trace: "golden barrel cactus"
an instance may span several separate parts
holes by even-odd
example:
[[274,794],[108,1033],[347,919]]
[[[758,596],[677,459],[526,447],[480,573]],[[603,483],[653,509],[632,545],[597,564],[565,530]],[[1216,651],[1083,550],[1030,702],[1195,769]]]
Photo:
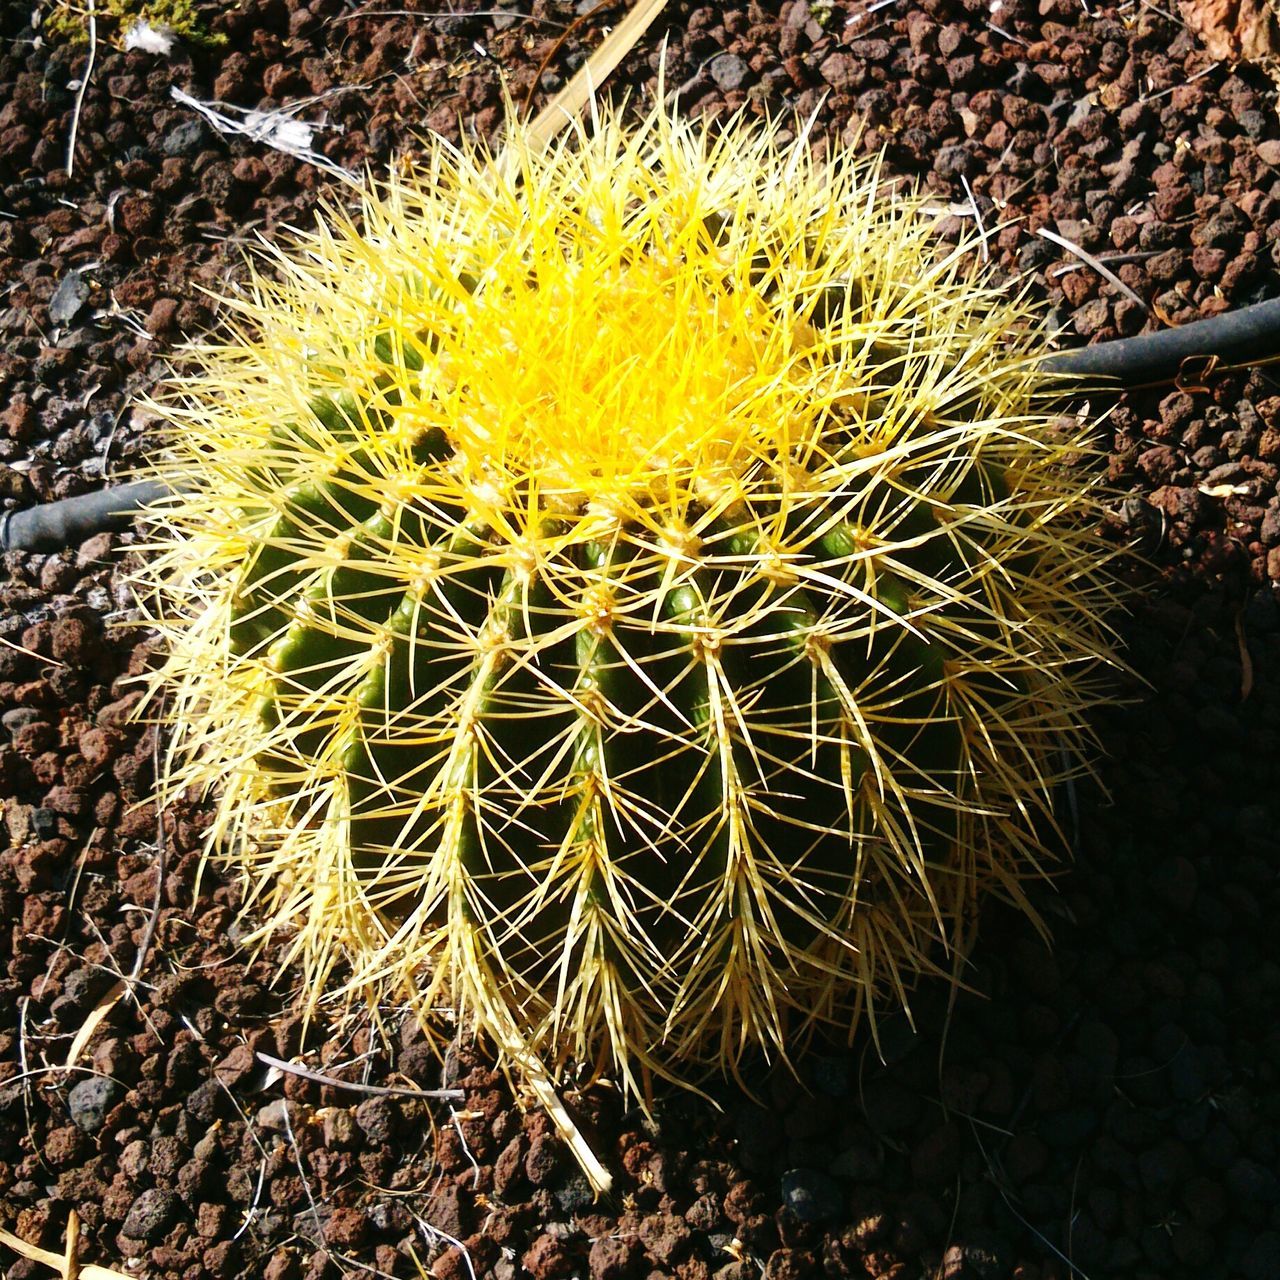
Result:
[[316,993],[341,961],[342,989],[454,1005],[510,1055],[559,1075],[571,1059],[640,1089],[642,1070],[682,1080],[758,1048],[784,1058],[820,1023],[847,1029],[882,995],[900,1001],[921,972],[957,973],[979,900],[989,892],[1027,908],[1021,885],[1053,856],[1052,792],[1085,758],[1088,712],[1109,657],[1103,544],[1082,425],[1049,416],[1037,362],[1043,334],[1030,307],[976,277],[961,252],[941,251],[922,201],[890,191],[873,164],[816,158],[806,142],[737,120],[710,129],[656,112],[632,128],[607,112],[544,151],[515,130],[503,158],[434,141],[422,167],[369,188],[356,221],[331,210],[230,300],[238,324],[166,398],[174,499],[157,519],[147,588],[168,655],[158,679],[173,727],[166,785],[216,794],[215,843],[243,868],[249,907],[268,929],[287,928]]

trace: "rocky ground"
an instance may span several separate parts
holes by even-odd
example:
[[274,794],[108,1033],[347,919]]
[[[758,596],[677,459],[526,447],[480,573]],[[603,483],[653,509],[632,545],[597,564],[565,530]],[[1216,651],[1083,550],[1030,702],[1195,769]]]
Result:
[[[917,1028],[887,1026],[883,1062],[864,1039],[809,1060],[803,1084],[761,1072],[756,1102],[721,1087],[721,1112],[691,1097],[666,1098],[646,1122],[603,1087],[574,1100],[581,1125],[617,1173],[617,1197],[597,1204],[537,1109],[522,1112],[482,1058],[460,1049],[441,1065],[413,1027],[387,1014],[391,1041],[304,1028],[269,964],[237,952],[232,892],[196,874],[202,812],[147,804],[157,741],[129,717],[148,637],[130,624],[130,534],[102,535],[55,555],[6,554],[0,600],[0,790],[8,851],[0,854],[0,1226],[57,1251],[73,1209],[82,1221],[80,1256],[153,1278],[416,1276],[417,1259],[439,1277],[758,1277],[1269,1279],[1280,1274],[1280,972],[1271,929],[1280,907],[1280,382],[1263,367],[1124,396],[1103,421],[1117,535],[1135,538],[1149,560],[1124,629],[1140,686],[1103,716],[1103,784],[1072,796],[1077,865],[1038,899],[1053,927],[1053,953],[1019,921],[991,911],[975,956],[974,991],[948,1013],[938,992],[921,993]],[[216,129],[170,90],[246,109],[293,107],[332,166],[382,166],[422,129],[492,133],[502,121],[502,76],[516,100],[545,101],[623,10],[560,3],[286,0],[195,4],[203,31],[164,54],[118,50],[120,26],[102,17],[95,48],[32,27],[33,0],[0,0],[0,491],[5,509],[97,488],[146,455],[145,420],[130,406],[162,373],[176,343],[212,322],[211,289],[236,276],[245,243],[307,219],[320,198],[348,199],[322,167]],[[1029,278],[1076,342],[1131,334],[1280,294],[1280,129],[1274,88],[1254,69],[1216,64],[1174,16],[1148,0],[1112,7],[1067,0],[694,4],[675,0],[610,85],[651,96],[664,55],[666,91],[683,112],[812,112],[827,144],[877,150],[952,206],[945,236],[980,218],[998,269]],[[354,1091],[271,1069],[260,1052],[348,1081],[464,1090],[454,1103]],[[139,975],[86,1041],[75,1037],[141,955]],[[1123,290],[1037,231],[1042,227],[1108,263]],[[9,1280],[50,1273],[0,1247]]]

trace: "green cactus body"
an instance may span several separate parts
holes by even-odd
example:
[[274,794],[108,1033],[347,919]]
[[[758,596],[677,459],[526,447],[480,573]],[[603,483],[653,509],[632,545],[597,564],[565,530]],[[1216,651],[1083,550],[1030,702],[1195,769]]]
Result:
[[902,1001],[918,974],[955,971],[980,897],[993,892],[1026,907],[1021,882],[1052,858],[1052,788],[1079,763],[1107,645],[1097,508],[1080,462],[1087,427],[1044,417],[1025,311],[932,250],[926,221],[873,199],[875,173],[848,163],[828,168],[736,123],[720,142],[656,114],[633,135],[611,120],[546,156],[517,149],[519,180],[475,154],[435,153],[431,185],[398,184],[368,196],[363,228],[327,226],[276,285],[259,280],[251,314],[261,345],[213,351],[183,410],[173,475],[198,492],[163,518],[169,549],[153,570],[178,725],[169,782],[218,789],[218,838],[239,842],[254,905],[299,931],[292,952],[320,976],[345,959],[350,991],[400,989],[425,1006],[448,996],[511,1053],[616,1072],[638,1090],[640,1069],[679,1079],[710,1063],[733,1068],[753,1046],[785,1057],[820,1022],[853,1028],[858,1012],[885,994]]

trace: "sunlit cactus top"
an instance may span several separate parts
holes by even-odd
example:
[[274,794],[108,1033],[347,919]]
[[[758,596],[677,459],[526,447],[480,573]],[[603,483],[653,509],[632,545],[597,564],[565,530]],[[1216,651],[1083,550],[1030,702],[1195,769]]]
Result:
[[771,127],[683,124],[658,111],[631,129],[607,112],[544,153],[515,132],[502,161],[434,141],[421,168],[372,189],[356,222],[331,212],[228,302],[239,326],[167,400],[176,500],[156,526],[160,550],[147,577],[169,655],[158,685],[175,728],[167,783],[217,795],[216,847],[237,859],[263,927],[289,928],[311,986],[455,1007],[518,1061],[611,1072],[634,1089],[647,1071],[687,1080],[709,1064],[734,1069],[753,1048],[784,1057],[822,1022],[848,1031],[884,994],[897,1003],[921,972],[957,973],[979,899],[989,891],[1026,908],[1020,884],[1057,848],[1050,796],[1087,747],[1086,715],[1108,656],[1101,544],[1078,424],[1044,415],[1032,315],[936,243],[932,216],[863,163],[821,160]]

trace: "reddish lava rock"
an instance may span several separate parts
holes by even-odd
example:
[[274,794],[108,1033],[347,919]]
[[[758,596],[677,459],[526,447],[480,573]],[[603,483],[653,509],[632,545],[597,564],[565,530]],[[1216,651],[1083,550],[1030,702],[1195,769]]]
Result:
[[344,1208],[340,1207],[333,1210],[324,1226],[324,1238],[326,1244],[345,1251],[358,1247],[365,1240],[367,1220],[363,1211],[356,1208]]
[[598,1238],[592,1242],[588,1258],[591,1280],[626,1280],[633,1275],[640,1254],[633,1239],[612,1235]]
[[562,1239],[550,1234],[536,1236],[522,1258],[522,1265],[534,1280],[566,1280],[575,1270],[575,1258]]

